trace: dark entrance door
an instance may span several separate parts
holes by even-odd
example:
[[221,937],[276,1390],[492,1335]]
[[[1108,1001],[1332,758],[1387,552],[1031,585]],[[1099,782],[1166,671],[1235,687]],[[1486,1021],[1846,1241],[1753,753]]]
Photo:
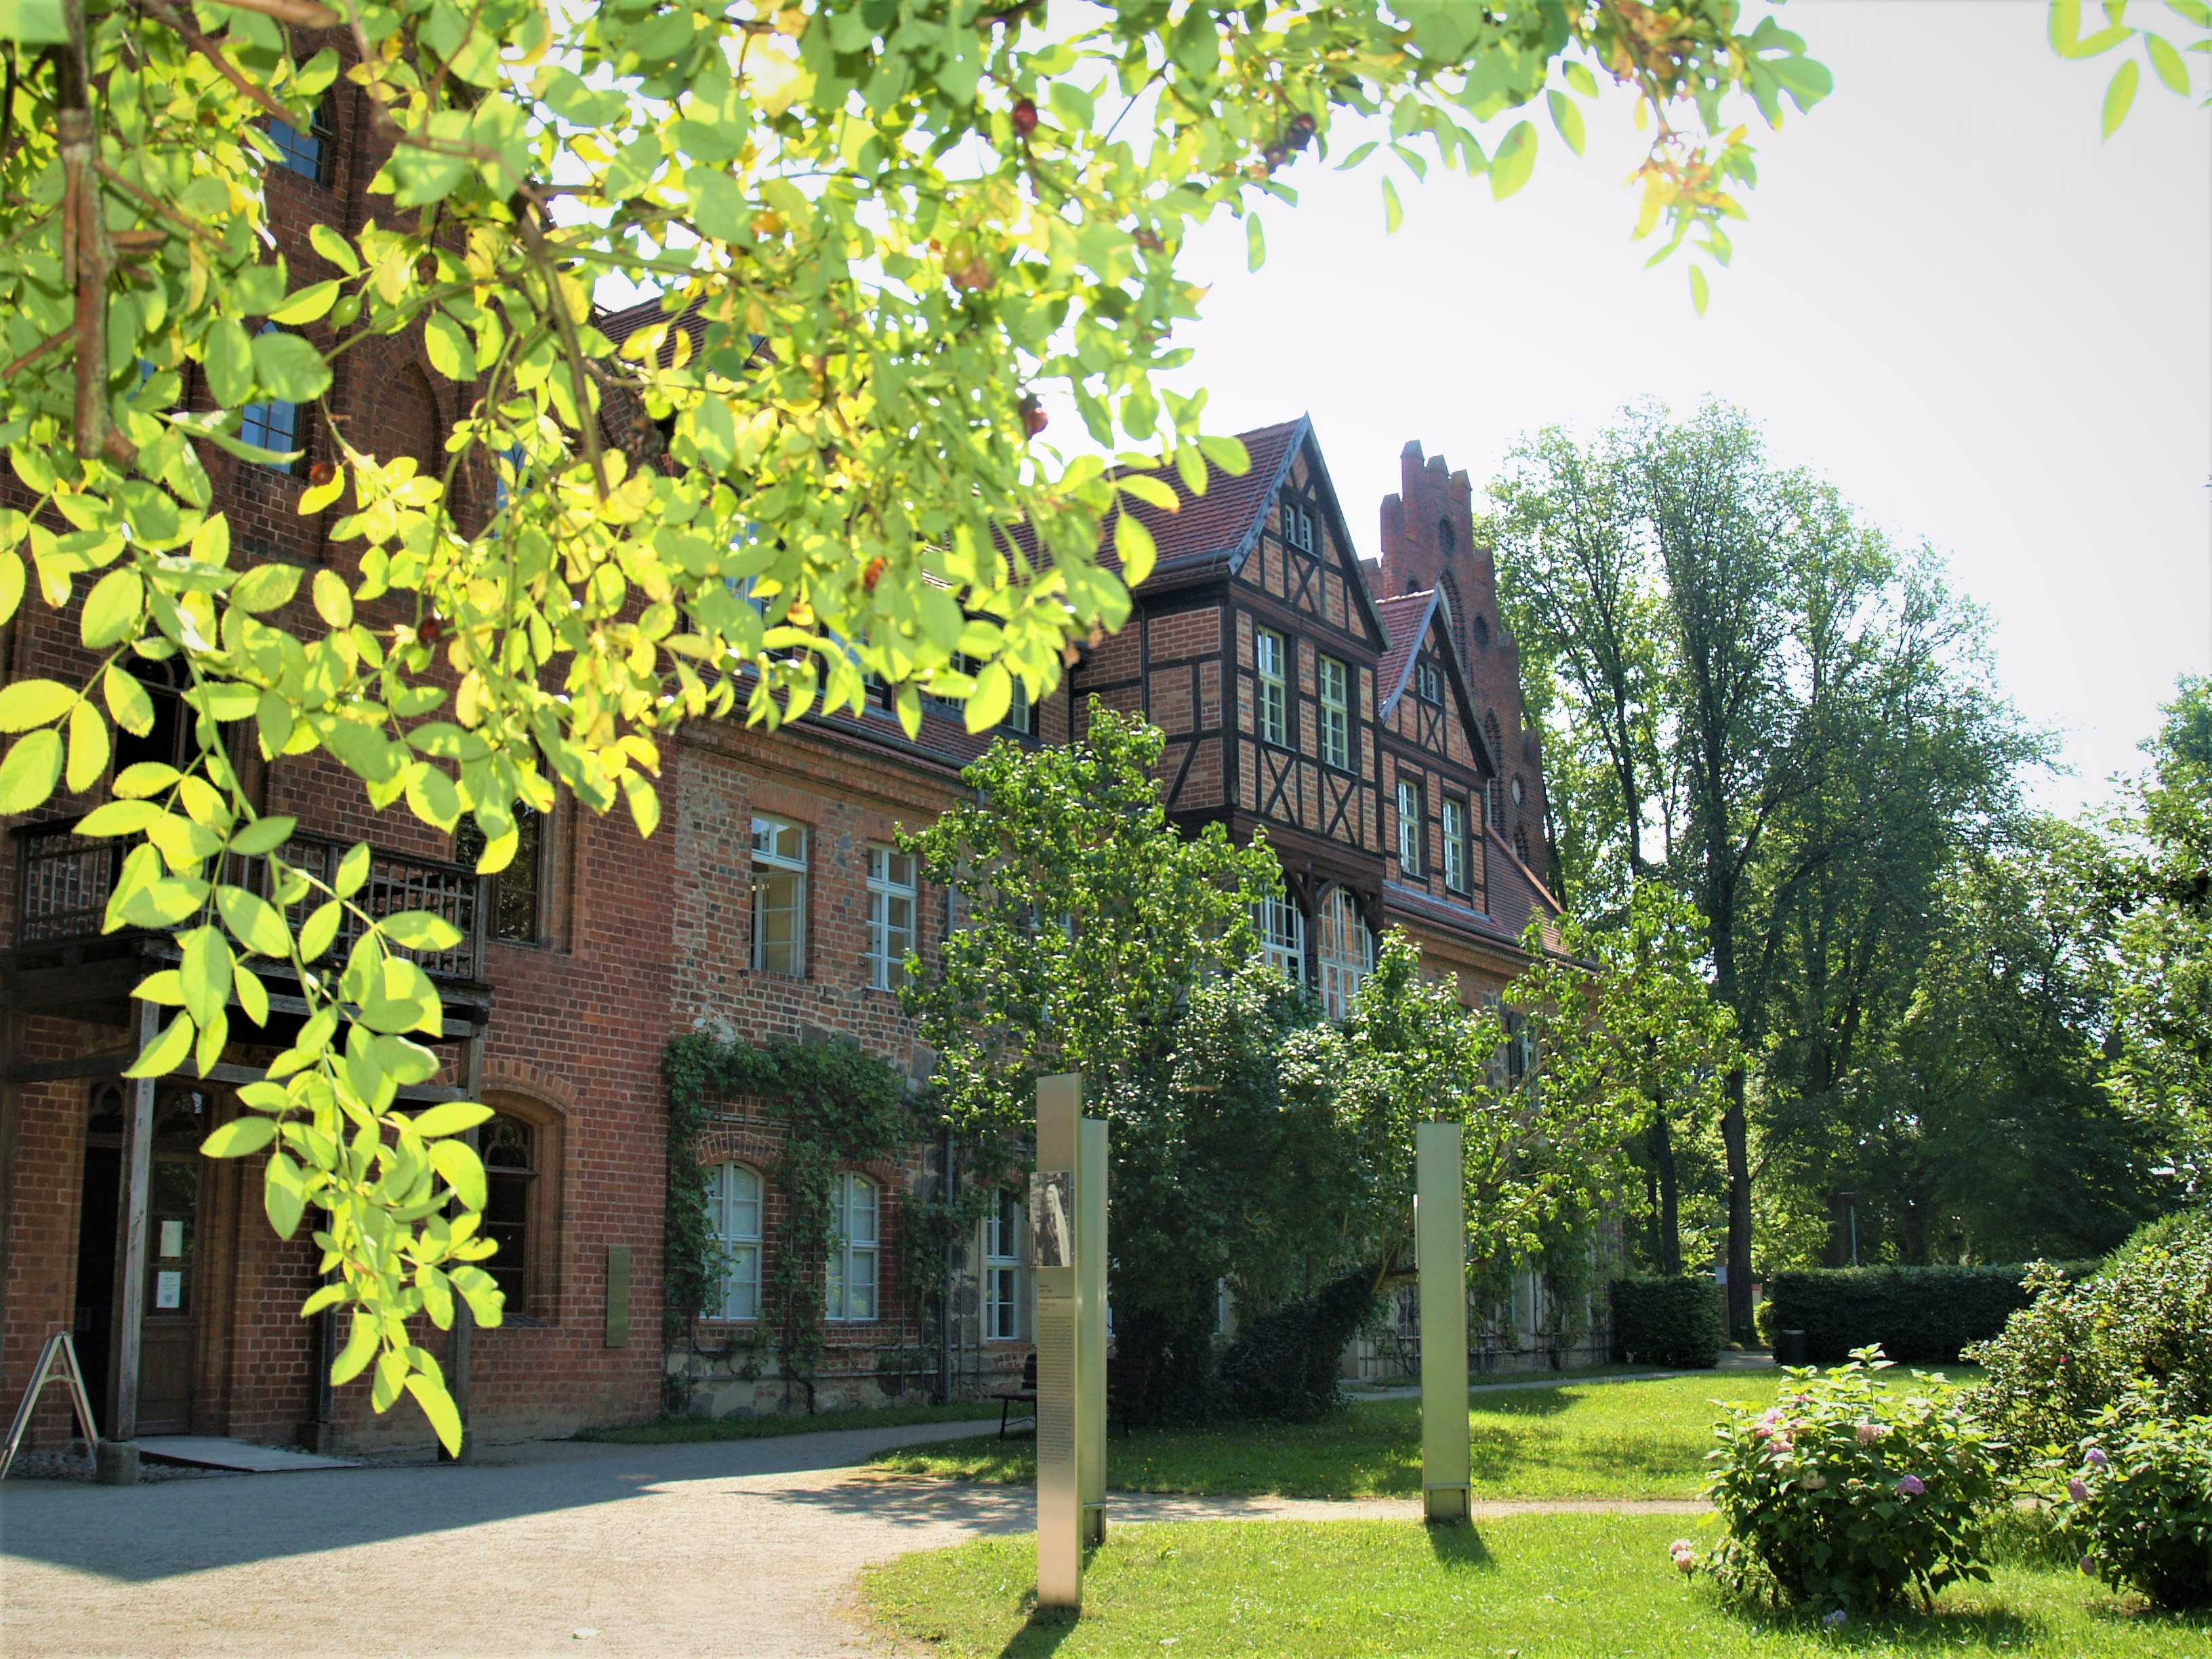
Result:
[[[138,1431],[142,1434],[189,1432],[198,1357],[201,1216],[204,1162],[198,1149],[212,1121],[210,1097],[199,1091],[167,1086],[157,1095],[147,1222],[147,1255],[140,1336]],[[112,1414],[115,1326],[124,1231],[124,1135],[129,1085],[103,1083],[97,1087],[88,1120],[79,1245],[76,1328],[88,1386],[105,1429]]]

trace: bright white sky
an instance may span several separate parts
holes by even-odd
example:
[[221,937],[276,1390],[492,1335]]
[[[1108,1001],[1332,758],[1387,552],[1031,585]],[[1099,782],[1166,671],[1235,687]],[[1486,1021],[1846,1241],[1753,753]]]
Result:
[[2212,115],[2145,79],[2126,126],[2100,144],[2097,116],[2114,58],[2068,64],[2046,43],[2043,0],[1795,0],[1780,15],[1836,73],[1836,94],[1776,135],[1754,126],[1761,178],[1705,319],[1694,316],[1680,264],[1639,270],[1650,245],[1629,243],[1636,195],[1619,184],[1640,155],[1624,96],[1609,94],[1593,113],[1587,156],[1577,161],[1548,129],[1534,181],[1517,197],[1493,204],[1485,182],[1439,177],[1406,192],[1407,223],[1386,239],[1375,167],[1337,176],[1304,161],[1290,173],[1302,205],[1267,214],[1267,263],[1248,275],[1241,227],[1211,226],[1188,268],[1212,288],[1182,385],[1211,387],[1210,428],[1237,431],[1310,410],[1362,555],[1375,554],[1379,498],[1398,487],[1398,454],[1409,438],[1485,482],[1517,434],[1553,422],[1591,427],[1647,393],[1685,411],[1711,392],[1762,418],[1778,458],[1813,465],[1895,537],[1944,550],[1958,586],[1991,611],[2003,685],[2030,720],[2061,729],[2072,775],[2040,780],[2035,798],[2062,812],[2104,799],[2182,672],[2212,669]]

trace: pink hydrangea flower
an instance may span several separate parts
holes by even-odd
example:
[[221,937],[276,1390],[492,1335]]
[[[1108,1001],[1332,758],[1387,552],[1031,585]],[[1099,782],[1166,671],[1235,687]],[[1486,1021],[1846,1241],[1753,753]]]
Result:
[[1870,1422],[1862,1422],[1856,1425],[1856,1434],[1858,1443],[1863,1445],[1873,1443],[1883,1437],[1883,1429],[1879,1425]]
[[1922,1495],[1926,1492],[1925,1483],[1918,1477],[1909,1474],[1900,1478],[1895,1484],[1895,1490],[1902,1496],[1909,1498]]
[[2107,1455],[2101,1448],[2091,1446],[2085,1454],[2086,1462],[2091,1466],[2101,1468],[2106,1467],[2109,1461]]
[[2081,1479],[2075,1478],[2069,1480],[2067,1490],[2070,1498],[2077,1503],[2087,1503],[2090,1496],[2087,1487]]

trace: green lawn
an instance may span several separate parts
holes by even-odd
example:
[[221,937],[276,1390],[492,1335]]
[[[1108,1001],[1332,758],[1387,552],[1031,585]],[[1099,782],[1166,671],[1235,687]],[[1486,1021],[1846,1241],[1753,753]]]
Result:
[[1193,1523],[1115,1528],[1090,1564],[1082,1620],[1032,1616],[1033,1538],[993,1539],[908,1556],[864,1576],[862,1600],[882,1626],[950,1659],[1107,1659],[1112,1655],[1187,1659],[1235,1653],[1297,1656],[1450,1656],[1452,1659],[1664,1659],[1956,1650],[2069,1659],[2212,1655],[2212,1615],[2153,1615],[2073,1572],[2020,1565],[1999,1568],[1991,1584],[1954,1588],[1939,1599],[1933,1616],[1907,1613],[1826,1632],[1807,1620],[1729,1610],[1707,1585],[1678,1577],[1663,1553],[1668,1539],[1695,1529],[1677,1517],[1556,1515],[1504,1517],[1468,1530],[1381,1522]]
[[[1760,1371],[1474,1394],[1470,1401],[1474,1487],[1477,1497],[1694,1498],[1701,1487],[1716,1398],[1768,1400],[1781,1380],[1778,1373]],[[1302,1498],[1417,1496],[1420,1489],[1419,1401],[1403,1400],[1356,1403],[1319,1424],[1296,1426],[1237,1424],[1115,1434],[1109,1446],[1109,1484],[1121,1490],[1222,1494],[1268,1493]],[[931,1443],[886,1451],[872,1460],[878,1465],[915,1474],[1024,1482],[1034,1479],[1034,1442],[1025,1437]]]
[[656,1444],[756,1438],[834,1431],[897,1426],[921,1423],[953,1422],[998,1418],[1001,1408],[997,1401],[961,1401],[954,1404],[857,1409],[805,1415],[709,1418],[676,1415],[640,1424],[617,1425],[585,1430],[574,1437],[580,1440],[638,1444]]

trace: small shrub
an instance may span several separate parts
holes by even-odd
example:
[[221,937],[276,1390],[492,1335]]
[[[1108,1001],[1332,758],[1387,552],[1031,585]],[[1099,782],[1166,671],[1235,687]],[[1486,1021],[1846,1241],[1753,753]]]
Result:
[[2060,1522],[2084,1545],[2083,1566],[2112,1586],[2137,1590],[2161,1607],[2181,1608],[2212,1602],[2212,1417],[2168,1418],[2159,1415],[2154,1398],[2133,1397],[2100,1413],[2057,1511]]
[[1834,1373],[1791,1368],[1792,1384],[1766,1412],[1733,1404],[1715,1427],[1714,1470],[1706,1487],[1729,1534],[1701,1565],[1733,1594],[1840,1613],[1874,1612],[1912,1594],[1929,1598],[1954,1582],[1987,1579],[1985,1529],[1999,1492],[1984,1431],[1968,1413],[1961,1390],[1937,1378],[1917,1377],[1910,1390],[1893,1389],[1875,1375],[1889,1364],[1869,1348]]
[[2025,1457],[2075,1445],[2100,1412],[2130,1392],[2158,1389],[2166,1415],[2179,1417],[2212,1413],[2212,1210],[2201,1208],[2150,1224],[2114,1251],[2094,1274],[2076,1283],[2039,1266],[2028,1283],[2034,1299],[2009,1319],[2001,1334],[1964,1356],[1991,1373],[1981,1391],[1981,1410],[1997,1432]]
[[1719,1286],[1708,1276],[1687,1275],[1673,1278],[1623,1278],[1613,1280],[1611,1286],[1615,1356],[1671,1369],[1705,1369],[1714,1366],[1727,1339],[1724,1305]]
[[[2032,1301],[2026,1266],[2001,1267],[1886,1267],[1781,1272],[1769,1275],[1765,1304],[1770,1330],[1802,1329],[1807,1333],[1806,1360],[1815,1364],[1839,1364],[1856,1347],[1879,1346],[1898,1363],[1958,1363],[1966,1346],[1998,1336],[2009,1316]],[[2087,1264],[2074,1264],[2063,1271],[2075,1274],[2087,1271]]]
[[1325,1285],[1313,1296],[1293,1297],[1258,1316],[1239,1331],[1220,1357],[1215,1389],[1217,1407],[1230,1417],[1308,1423],[1328,1414],[1339,1403],[1339,1362],[1344,1346],[1375,1312],[1372,1269],[1359,1269]]

